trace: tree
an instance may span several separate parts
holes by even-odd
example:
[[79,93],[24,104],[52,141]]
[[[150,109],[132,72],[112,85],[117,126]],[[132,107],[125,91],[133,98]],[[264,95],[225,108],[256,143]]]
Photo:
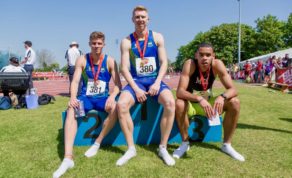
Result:
[[36,52],[37,60],[38,67],[42,69],[46,69],[49,66],[55,62],[55,58],[52,52],[48,50],[44,49],[41,50]]
[[[216,58],[220,59],[226,64],[237,62],[237,57],[238,45],[237,47],[238,39],[238,24],[234,23],[230,24],[221,24],[223,25],[213,27],[208,31],[204,33],[202,32],[198,33],[192,41],[188,44],[179,48],[179,51],[175,65],[176,70],[180,70],[185,60],[190,58],[194,58],[194,54],[197,49],[198,45],[203,42],[207,42],[212,44],[215,52]],[[246,25],[241,25],[242,30],[241,33],[242,47],[242,51],[246,51],[248,54],[252,54],[254,44],[255,44],[254,38],[255,32],[250,26]],[[245,55],[246,58],[251,56]]]
[[285,46],[283,29],[284,25],[284,22],[278,20],[275,16],[270,15],[266,15],[268,16],[265,16],[261,19],[257,19],[256,22],[257,23],[256,30],[256,37],[255,35],[256,44],[255,49],[257,49],[256,51],[256,55],[261,55],[277,51],[284,48]]
[[284,41],[286,45],[286,46],[291,47],[292,47],[292,13],[290,13],[290,14],[287,21],[284,25],[283,32],[284,30]]

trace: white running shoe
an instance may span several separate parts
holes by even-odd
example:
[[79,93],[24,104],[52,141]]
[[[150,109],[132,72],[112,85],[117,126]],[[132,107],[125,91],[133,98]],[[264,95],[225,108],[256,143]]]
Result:
[[239,161],[244,162],[245,160],[245,158],[234,149],[231,145],[232,144],[227,144],[225,142],[221,148],[222,151],[230,156],[235,159]]
[[180,148],[178,148],[174,151],[173,156],[175,158],[180,159],[185,153],[186,152],[190,149],[189,143],[188,141],[186,142],[182,142],[182,144],[178,147]]
[[175,165],[175,161],[172,157],[168,152],[166,149],[167,148],[158,148],[158,154],[164,161],[168,166],[173,166]]

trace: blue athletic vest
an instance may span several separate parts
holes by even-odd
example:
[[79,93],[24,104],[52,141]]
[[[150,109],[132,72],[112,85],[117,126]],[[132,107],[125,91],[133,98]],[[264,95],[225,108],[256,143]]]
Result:
[[[151,77],[152,78],[156,78],[158,74],[160,67],[158,55],[158,48],[156,44],[155,43],[153,36],[153,32],[150,30],[149,29],[148,39],[148,43],[146,49],[146,51],[144,57],[146,59],[149,57],[154,57],[155,59],[156,67],[157,67],[155,71],[149,75],[142,76],[138,76],[137,72],[136,67],[137,58],[140,58],[140,55],[137,47],[136,46],[136,41],[134,37],[134,33],[130,34],[131,43],[130,58],[130,72],[133,78],[147,78]],[[144,40],[140,41],[139,40],[140,48],[142,51],[144,48]],[[142,67],[141,70],[143,70]]]
[[[104,54],[104,58],[102,64],[97,65],[94,65],[95,74],[97,72],[98,68],[99,65],[102,65],[100,71],[98,78],[98,80],[101,80],[107,83],[106,84],[105,93],[103,94],[91,96],[94,97],[101,97],[108,96],[109,94],[109,83],[111,78],[111,74],[109,72],[107,68],[107,60],[108,56]],[[93,73],[91,70],[90,57],[90,53],[87,53],[86,56],[86,66],[82,72],[82,76],[81,81],[82,79],[82,84],[81,95],[86,95],[87,83],[89,79],[94,79]]]

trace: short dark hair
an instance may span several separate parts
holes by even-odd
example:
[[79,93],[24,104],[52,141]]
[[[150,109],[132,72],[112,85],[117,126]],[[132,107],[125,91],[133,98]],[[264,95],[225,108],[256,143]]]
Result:
[[26,41],[23,43],[30,47],[32,46],[32,42],[30,41]]
[[16,57],[12,57],[8,60],[10,60],[10,62],[17,64],[19,64],[19,59]]
[[198,49],[198,50],[203,47],[205,47],[212,48],[214,51],[214,48],[212,44],[211,43],[203,42],[199,44]]

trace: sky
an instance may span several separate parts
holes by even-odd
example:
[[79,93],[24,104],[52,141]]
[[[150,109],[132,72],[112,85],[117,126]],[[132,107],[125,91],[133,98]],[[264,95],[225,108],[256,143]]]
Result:
[[[211,27],[226,23],[238,23],[239,17],[239,0],[102,0],[39,0],[1,0],[0,5],[0,50],[8,50],[17,54],[23,57],[25,52],[23,43],[26,39],[32,41],[34,51],[49,50],[53,55],[62,68],[66,63],[65,53],[72,41],[77,41],[81,50],[85,53],[90,51],[88,44],[90,33],[94,31],[101,31],[105,33],[106,37],[106,45],[103,52],[113,56],[119,63],[120,59],[120,53],[119,46],[120,41],[134,31],[134,26],[131,20],[132,10],[136,5],[142,5],[148,8],[150,20],[149,25],[149,29],[161,33],[164,37],[168,57],[171,61],[175,61],[180,46],[188,44],[200,32],[207,32]],[[287,21],[289,14],[292,13],[292,0],[240,0],[241,12],[241,23],[256,27],[255,19],[262,18],[270,14],[283,21]]]

